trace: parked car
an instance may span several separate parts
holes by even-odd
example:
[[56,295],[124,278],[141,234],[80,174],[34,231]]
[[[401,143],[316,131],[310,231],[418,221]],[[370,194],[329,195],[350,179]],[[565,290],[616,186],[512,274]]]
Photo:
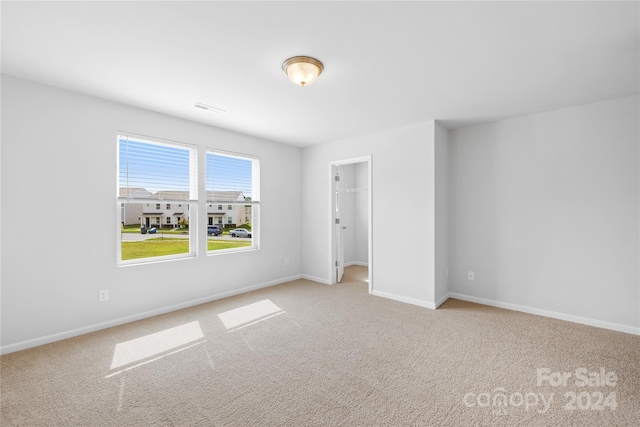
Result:
[[207,234],[210,235],[217,236],[222,234],[222,231],[220,227],[215,225],[209,225],[208,227]]
[[246,229],[241,228],[237,228],[232,230],[228,233],[233,237],[246,237],[251,238],[252,236],[250,231]]

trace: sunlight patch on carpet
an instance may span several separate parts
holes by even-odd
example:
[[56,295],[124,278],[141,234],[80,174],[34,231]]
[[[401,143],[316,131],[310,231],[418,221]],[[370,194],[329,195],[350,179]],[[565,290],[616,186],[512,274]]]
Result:
[[254,324],[260,321],[263,321],[280,314],[285,313],[282,309],[268,299],[266,299],[261,301],[234,309],[223,313],[218,314],[219,319],[221,320],[227,330],[233,330]]
[[117,344],[114,351],[111,367],[113,369],[144,360],[153,357],[195,341],[205,337],[197,320],[186,324],[151,334],[132,340]]

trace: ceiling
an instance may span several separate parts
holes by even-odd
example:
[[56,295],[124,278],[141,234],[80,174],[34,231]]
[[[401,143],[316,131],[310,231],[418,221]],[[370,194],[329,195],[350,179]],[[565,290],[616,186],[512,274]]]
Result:
[[[185,2],[1,2],[2,73],[301,147],[436,119],[449,128],[637,94],[640,74],[640,2],[217,2],[207,1]],[[284,60],[294,55],[311,55],[323,61],[326,70],[314,84],[303,88],[292,85],[280,67]],[[228,111],[219,115],[193,107],[197,101]]]

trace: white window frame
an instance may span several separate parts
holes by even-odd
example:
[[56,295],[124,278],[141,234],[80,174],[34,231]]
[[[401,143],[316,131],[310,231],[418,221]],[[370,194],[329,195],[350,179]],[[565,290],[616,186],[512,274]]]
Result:
[[[127,132],[118,132],[116,136],[116,205],[119,213],[121,209],[122,203],[135,203],[146,204],[148,208],[150,203],[158,204],[158,200],[151,200],[143,198],[136,199],[120,196],[120,188],[124,186],[120,182],[120,140],[126,138],[145,143],[160,145],[189,150],[189,200],[161,200],[160,203],[175,203],[186,204],[189,211],[189,251],[185,253],[128,260],[122,260],[122,239],[120,215],[117,215],[117,240],[116,249],[118,266],[123,266],[154,263],[173,260],[193,258],[197,256],[198,238],[198,181],[200,180],[198,170],[198,150],[196,146],[180,142],[152,137],[138,135]],[[160,217],[160,226],[162,222]]]

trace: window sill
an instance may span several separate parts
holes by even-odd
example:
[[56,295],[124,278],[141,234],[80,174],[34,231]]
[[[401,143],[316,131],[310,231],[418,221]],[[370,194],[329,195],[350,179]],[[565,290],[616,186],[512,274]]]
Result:
[[118,261],[117,267],[125,267],[143,265],[153,264],[184,260],[193,259],[198,257],[194,254],[181,254],[177,255],[172,255],[159,257],[134,259],[122,261]]
[[211,251],[207,251],[206,256],[213,256],[233,253],[248,252],[258,251],[260,249],[256,246],[250,246],[252,247],[235,248],[227,249],[223,249]]

